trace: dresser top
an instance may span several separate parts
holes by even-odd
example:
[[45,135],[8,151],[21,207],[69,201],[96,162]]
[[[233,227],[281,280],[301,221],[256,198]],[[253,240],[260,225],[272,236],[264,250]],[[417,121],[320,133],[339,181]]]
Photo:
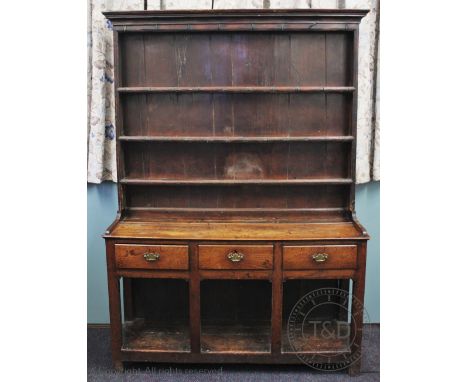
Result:
[[267,241],[288,240],[369,240],[367,233],[357,221],[349,222],[303,223],[291,223],[215,222],[192,222],[188,221],[180,222],[158,221],[127,221],[123,220],[110,227],[104,236],[108,238],[123,239],[127,238],[132,239],[184,240],[263,240]]

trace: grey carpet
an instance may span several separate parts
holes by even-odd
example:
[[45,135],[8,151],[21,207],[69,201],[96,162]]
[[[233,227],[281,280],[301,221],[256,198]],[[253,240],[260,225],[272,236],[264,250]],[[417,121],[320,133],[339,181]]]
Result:
[[277,382],[282,381],[309,381],[317,382],[354,381],[358,382],[365,381],[379,381],[380,355],[380,331],[378,325],[366,325],[364,329],[362,371],[361,375],[351,378],[344,372],[318,372],[304,365],[287,366],[277,365],[192,365],[170,364],[127,364],[124,373],[114,372],[111,362],[109,328],[88,328],[88,381],[104,382],[109,381],[156,381],[160,382],[175,381],[187,382],[208,381],[240,381],[244,382],[259,381]]

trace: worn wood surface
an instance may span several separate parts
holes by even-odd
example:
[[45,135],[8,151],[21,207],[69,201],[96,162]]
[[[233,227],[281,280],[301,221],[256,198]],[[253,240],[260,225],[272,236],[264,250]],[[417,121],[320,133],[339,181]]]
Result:
[[203,136],[268,137],[308,136],[319,137],[342,135],[352,135],[350,126],[352,93],[291,93],[279,94],[257,93],[242,94],[232,93],[181,93],[168,92],[144,94],[132,93],[118,95],[122,100],[124,135],[173,136]]
[[[199,259],[199,263],[198,265],[200,269],[228,269],[232,270],[237,269],[241,270],[268,269],[272,269],[273,263],[273,245],[248,245],[250,246],[234,244],[236,245],[200,245],[198,249]],[[234,254],[241,257],[237,260],[229,260],[229,254]]]
[[255,325],[207,325],[203,327],[202,336],[201,349],[202,353],[244,354],[257,353],[269,353],[271,346],[271,331],[268,323],[264,324],[260,323]]
[[237,222],[233,223],[215,222],[191,222],[183,221],[179,222],[167,221],[140,222],[128,221],[123,221],[114,228],[109,237],[116,238],[191,240],[320,240],[335,239],[348,240],[352,239],[363,240],[368,239],[368,236],[363,234],[357,226],[351,222],[309,223],[253,223],[247,222],[243,223]]
[[[117,268],[144,269],[162,269],[185,270],[189,269],[188,252],[188,246],[173,246],[161,245],[141,245],[137,244],[131,245],[118,244],[115,246],[116,262]],[[145,255],[152,255],[157,256],[157,259],[153,261],[149,261],[145,259]]]
[[124,337],[122,349],[129,350],[148,350],[166,352],[190,352],[190,335],[186,324],[167,323],[157,322],[127,322],[123,329]]
[[349,346],[349,329],[344,324],[338,327],[335,323],[328,328],[330,334],[319,336],[320,332],[316,333],[309,333],[305,332],[303,336],[298,337],[294,344],[294,349],[288,339],[287,326],[283,326],[283,344],[282,353],[291,353],[295,354],[299,353],[304,354],[314,354],[318,351],[323,354],[342,354],[351,353],[351,350]]
[[[354,269],[357,265],[357,246],[353,245],[317,246],[287,246],[283,247],[283,269],[288,270],[314,269],[318,270],[323,269]],[[313,257],[321,254],[327,257],[322,262],[317,262]]]
[[353,182],[347,176],[348,160],[347,155],[349,143],[323,142],[271,143],[267,145],[259,145],[255,143],[191,143],[127,142],[126,147],[126,179],[122,183],[131,184],[130,179],[138,179],[141,185],[152,181],[156,184],[232,184],[240,184],[244,182],[250,184],[277,184],[276,180],[287,180],[289,184],[311,184],[310,179],[316,182],[346,184]]

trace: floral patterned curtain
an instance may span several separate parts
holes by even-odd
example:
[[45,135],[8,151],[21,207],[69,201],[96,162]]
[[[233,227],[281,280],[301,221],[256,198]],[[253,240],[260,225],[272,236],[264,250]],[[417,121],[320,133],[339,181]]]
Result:
[[[357,144],[357,165],[356,176],[357,184],[380,179],[380,127],[379,123],[378,38],[379,21],[378,16],[378,0],[147,0],[148,9],[209,9],[260,8],[347,8],[354,9],[359,8],[370,9],[370,13],[363,19],[360,30],[359,70]],[[143,10],[145,0],[88,0],[88,182],[97,183],[108,180],[116,182],[115,128],[114,115],[112,26],[102,15],[102,11],[119,10]]]

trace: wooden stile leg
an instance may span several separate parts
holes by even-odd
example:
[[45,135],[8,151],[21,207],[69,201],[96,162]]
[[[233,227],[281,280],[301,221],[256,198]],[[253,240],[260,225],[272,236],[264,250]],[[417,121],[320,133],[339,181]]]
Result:
[[200,338],[201,334],[200,313],[200,278],[198,268],[198,246],[194,244],[190,244],[190,267],[192,271],[190,281],[189,289],[190,319],[190,329],[191,351],[193,353],[200,353]]
[[[349,294],[350,292],[349,288],[350,286],[350,280],[348,279],[340,279],[339,282],[339,289],[347,291]],[[339,314],[338,318],[340,321],[347,322],[348,320],[348,312],[346,309],[340,308],[339,309]]]
[[[351,321],[352,319],[351,330],[351,338],[355,338],[352,349],[353,354],[362,353],[362,336],[363,320],[364,302],[365,284],[366,262],[366,243],[358,245],[358,267],[357,278],[353,280],[353,289],[352,312]],[[352,376],[360,374],[361,364],[361,354],[358,358],[348,369],[348,374]],[[354,320],[355,325],[352,324]]]
[[274,262],[272,282],[272,350],[271,348],[272,354],[281,354],[282,338],[281,339],[282,331],[282,303],[283,285],[281,267],[282,266],[281,261],[282,260],[281,253],[281,245],[276,242],[274,249]]
[[134,320],[134,316],[133,295],[132,286],[133,280],[130,278],[123,278],[123,293],[124,297],[123,301],[124,305],[124,321]]
[[123,370],[123,365],[121,359],[122,335],[121,307],[120,290],[120,282],[119,278],[115,273],[114,244],[111,240],[106,243],[106,249],[108,273],[108,282],[109,304],[111,335],[111,348],[113,364],[116,370]]

